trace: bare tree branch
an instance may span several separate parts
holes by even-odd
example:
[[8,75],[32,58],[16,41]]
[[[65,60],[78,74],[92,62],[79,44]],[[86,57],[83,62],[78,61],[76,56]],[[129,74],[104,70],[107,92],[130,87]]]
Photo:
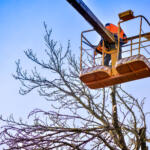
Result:
[[[12,150],[17,149],[32,149],[37,150],[41,149],[48,150],[52,149],[85,150],[89,149],[94,150],[104,149],[117,150],[137,150],[146,148],[146,142],[149,139],[145,112],[143,111],[144,99],[142,101],[138,100],[128,93],[120,86],[115,86],[103,89],[91,90],[82,83],[79,78],[80,71],[79,68],[79,63],[76,58],[72,53],[70,49],[70,44],[69,40],[65,52],[62,47],[57,45],[59,44],[51,38],[52,30],[48,30],[46,24],[44,24],[46,34],[44,38],[47,49],[45,51],[46,56],[42,59],[36,56],[31,49],[24,52],[26,56],[35,66],[30,72],[21,68],[20,59],[16,63],[17,68],[14,77],[17,80],[21,82],[20,94],[24,95],[36,90],[39,94],[41,96],[48,100],[50,107],[50,111],[47,111],[39,109],[35,109],[29,113],[28,118],[30,120],[30,124],[21,120],[17,121],[11,116],[7,119],[0,117],[4,125],[0,127],[0,145],[4,145],[4,149]],[[48,73],[43,73],[44,71]]]

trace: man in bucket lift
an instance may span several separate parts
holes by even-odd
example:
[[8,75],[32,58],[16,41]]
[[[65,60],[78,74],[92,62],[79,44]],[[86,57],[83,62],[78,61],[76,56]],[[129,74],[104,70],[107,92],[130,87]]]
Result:
[[[118,27],[113,24],[109,23],[108,22],[105,26],[106,29],[111,32],[114,36],[116,41],[118,41]],[[127,37],[123,30],[120,28],[120,46],[119,55],[119,59],[121,59],[122,55],[121,56],[122,50],[122,45],[126,43],[127,43]],[[98,53],[102,54],[102,50],[103,38],[99,43],[97,47],[96,46],[96,50],[94,54],[96,55]],[[104,64],[105,66],[109,66],[109,61],[111,60],[111,56],[110,54],[106,54],[104,58]],[[116,45],[112,44],[111,45],[106,41],[104,41],[106,50],[108,50],[108,52],[113,45],[113,47]]]

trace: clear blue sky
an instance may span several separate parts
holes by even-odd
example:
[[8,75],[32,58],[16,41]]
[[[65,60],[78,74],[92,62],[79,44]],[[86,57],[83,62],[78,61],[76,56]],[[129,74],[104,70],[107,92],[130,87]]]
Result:
[[[15,81],[12,76],[13,73],[15,73],[15,62],[19,57],[22,61],[22,64],[28,69],[31,63],[25,57],[23,51],[31,48],[38,54],[42,55],[45,47],[43,38],[44,34],[43,22],[45,21],[49,27],[53,29],[53,37],[57,40],[62,43],[65,48],[67,40],[71,40],[72,49],[74,53],[79,52],[80,42],[80,35],[81,31],[91,28],[89,24],[64,0],[0,0],[0,66],[1,70],[0,79],[1,86],[0,87],[0,114],[7,116],[12,113],[17,117],[24,117],[34,108],[42,108],[48,110],[49,106],[47,101],[43,100],[43,98],[38,96],[36,92],[32,92],[31,94],[24,96],[20,96],[18,92],[20,86],[19,82]],[[118,19],[118,13],[130,9],[134,11],[136,15],[142,14],[150,20],[150,0],[123,0],[125,1],[117,0],[83,0],[95,14],[104,24],[108,22],[112,22],[117,25]],[[150,97],[149,93],[150,89],[150,78],[123,84],[124,87],[130,92],[138,97],[147,97],[145,110],[149,110],[150,102]],[[133,27],[129,29],[132,31]]]

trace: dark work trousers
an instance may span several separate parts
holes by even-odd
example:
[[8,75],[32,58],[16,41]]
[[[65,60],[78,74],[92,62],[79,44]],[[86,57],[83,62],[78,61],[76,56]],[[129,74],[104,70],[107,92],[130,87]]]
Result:
[[[104,58],[104,64],[105,66],[109,66],[109,63],[111,59],[111,55],[110,54],[106,54],[106,56]],[[120,44],[119,56],[118,59],[121,59],[122,57],[122,44]]]

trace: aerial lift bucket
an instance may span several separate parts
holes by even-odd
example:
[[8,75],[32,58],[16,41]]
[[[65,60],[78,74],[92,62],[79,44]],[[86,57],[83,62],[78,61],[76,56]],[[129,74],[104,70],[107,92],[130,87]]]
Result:
[[126,58],[121,59],[116,63],[116,67],[115,70],[117,72],[114,76],[111,68],[106,66],[98,66],[85,69],[81,72],[80,77],[81,81],[85,83],[89,88],[93,89],[102,88],[113,85],[135,80],[143,78],[150,77],[150,63],[147,58],[142,55],[136,55]]
[[[88,32],[90,31],[88,31],[82,32],[81,37],[81,47],[80,68],[80,77],[81,81],[85,83],[89,88],[95,89],[110,86],[112,85],[130,81],[148,77],[150,76],[150,65],[149,60],[145,55],[141,55],[140,50],[142,49],[141,43],[142,43],[146,42],[141,40],[141,36],[147,39],[147,41],[150,41],[150,33],[142,34],[141,35],[142,29],[142,19],[144,19],[148,24],[150,27],[150,24],[147,19],[143,16],[134,16],[132,11],[130,10],[119,14],[119,17],[121,21],[119,21],[118,26],[119,31],[120,29],[120,23],[136,18],[140,17],[141,18],[140,25],[140,31],[139,35],[129,38],[127,39],[132,43],[128,44],[130,47],[130,51],[131,55],[128,57],[118,60],[119,49],[120,45],[119,39],[120,32],[118,31],[118,43],[116,40],[112,33],[108,31],[105,27],[101,22],[86,5],[82,0],[67,0],[84,18],[94,29],[102,38],[110,44],[119,44],[117,45],[119,46],[115,46],[115,49],[111,49],[110,52],[106,52],[104,48],[103,49],[102,60],[102,64],[97,64],[95,63],[95,59],[92,58],[93,62],[94,60],[94,65],[91,65],[91,61],[88,61],[88,59],[84,59],[82,58],[86,55],[83,54],[84,50],[87,54],[88,53],[83,46],[84,41],[82,40],[84,39],[93,50],[94,48],[90,42],[84,37],[83,33]],[[111,66],[104,66],[104,55],[109,53],[111,56]],[[135,49],[133,50],[138,49],[138,54],[133,56],[132,53],[133,49],[132,46],[136,44],[139,45],[138,48],[133,48]],[[133,43],[134,39],[139,39],[139,42],[137,42]],[[150,45],[146,46],[143,47],[143,48],[150,47]],[[87,55],[90,56],[91,58],[91,55]],[[86,63],[87,60],[88,62]],[[89,66],[87,67],[84,66]]]
[[[150,77],[150,64],[147,59],[142,55],[136,55],[136,56],[125,58],[127,59],[122,59],[117,62],[116,68],[117,74],[113,75],[111,73],[111,69],[106,68],[106,70],[98,69],[100,70],[94,70],[90,72],[86,73],[80,75],[80,79],[90,88],[93,89],[102,88],[113,85],[131,81],[143,78]],[[124,63],[121,63],[122,62]],[[91,79],[93,80],[90,80]]]
[[[129,50],[131,55],[129,57],[126,57],[119,60],[117,60],[117,58],[119,50],[115,49],[111,52],[109,52],[105,51],[105,53],[107,53],[111,54],[111,60],[112,62],[111,66],[97,65],[92,66],[87,68],[82,68],[82,57],[80,62],[81,66],[80,65],[81,69],[80,77],[81,81],[85,83],[89,88],[93,89],[102,88],[113,85],[135,80],[144,78],[149,77],[150,77],[150,65],[149,58],[147,58],[143,55],[140,54],[140,50],[142,49],[141,43],[148,42],[150,42],[150,33],[142,34],[141,33],[141,27],[140,29],[140,34],[136,36],[131,37],[127,39],[131,43],[127,45],[130,46],[130,50]],[[120,23],[124,22],[130,19],[133,19],[139,17],[143,18],[143,16],[139,16],[135,17],[132,16],[131,12],[125,12],[129,15],[127,20],[124,15],[119,15],[124,18],[119,22],[119,26],[120,28]],[[132,55],[133,50],[132,46],[138,44],[138,48],[133,49],[137,49],[138,50],[138,54],[136,55]],[[132,43],[135,39],[140,41],[139,42]],[[143,37],[147,39],[143,41],[141,39]],[[81,45],[81,58],[82,56],[82,47]],[[144,48],[146,47],[150,47],[150,45],[146,46],[144,46]],[[86,40],[85,36],[83,40]],[[104,52],[103,51],[103,56],[104,54]],[[118,38],[119,40],[119,35]]]

